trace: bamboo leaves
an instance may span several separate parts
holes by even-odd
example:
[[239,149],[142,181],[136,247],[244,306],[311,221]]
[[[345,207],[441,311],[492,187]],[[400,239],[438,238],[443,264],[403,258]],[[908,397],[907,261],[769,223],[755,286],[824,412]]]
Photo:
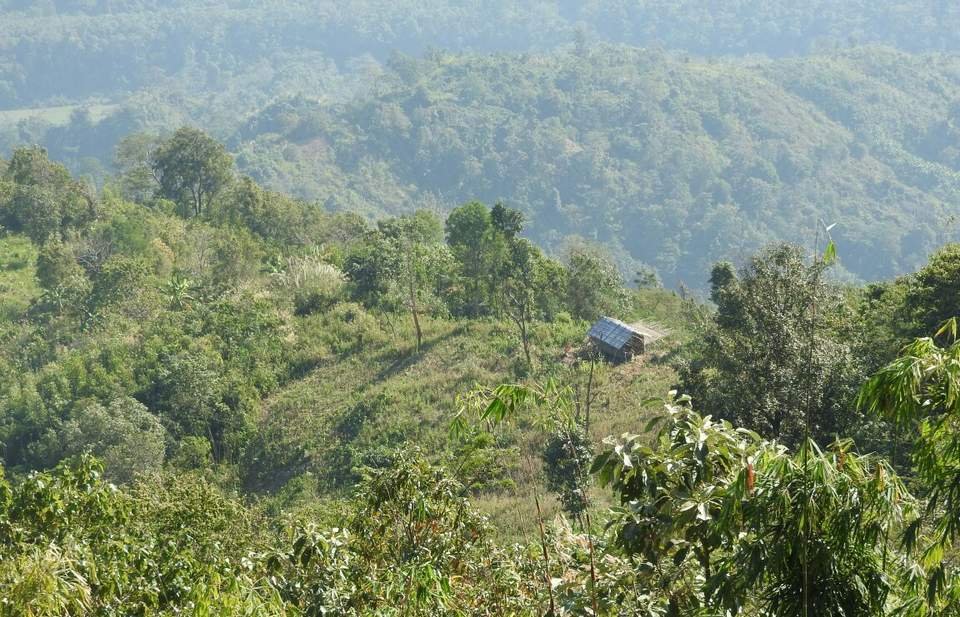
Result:
[[[906,346],[898,358],[880,370],[862,387],[858,399],[859,406],[894,423],[898,430],[912,432],[915,436],[911,454],[917,479],[925,489],[927,496],[924,522],[916,522],[907,528],[903,536],[904,547],[921,552],[921,563],[926,571],[926,596],[928,604],[938,607],[938,602],[946,602],[957,593],[951,569],[944,562],[945,556],[951,553],[960,532],[960,448],[957,437],[960,432],[960,343],[956,342],[941,348],[932,338],[921,338]],[[956,321],[950,320],[941,327],[939,335],[947,333],[955,335]]]
[[823,264],[828,266],[834,264],[837,260],[837,251],[835,243],[831,239],[828,243],[824,252],[822,256],[822,260]]
[[[898,551],[896,530],[910,529],[918,514],[915,501],[886,462],[876,457],[856,455],[851,441],[837,441],[826,450],[807,439],[796,452],[693,412],[687,402],[667,404],[667,419],[652,450],[631,436],[609,441],[608,448],[597,457],[593,469],[602,485],[611,487],[621,505],[611,510],[609,526],[619,549],[633,558],[660,565],[649,572],[643,584],[664,590],[684,614],[736,614],[743,612],[782,616],[797,616],[806,600],[815,615],[883,615],[887,601],[905,597],[906,569],[911,563],[905,552]],[[804,558],[809,559],[810,599],[804,600]]]

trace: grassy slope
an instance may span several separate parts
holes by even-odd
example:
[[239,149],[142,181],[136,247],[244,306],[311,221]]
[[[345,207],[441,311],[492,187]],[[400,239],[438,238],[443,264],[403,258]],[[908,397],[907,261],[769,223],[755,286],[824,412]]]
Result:
[[[929,251],[956,233],[941,224],[958,198],[955,163],[935,139],[950,115],[950,101],[960,99],[960,63],[951,56],[913,56],[887,49],[863,49],[792,60],[746,62],[692,59],[640,49],[601,46],[590,50],[587,58],[565,53],[517,55],[439,55],[414,63],[409,72],[386,73],[381,88],[337,109],[315,104],[279,104],[267,109],[238,134],[240,167],[262,182],[352,211],[391,213],[422,204],[452,205],[476,198],[491,203],[504,199],[529,217],[528,232],[544,246],[559,248],[570,233],[601,241],[617,253],[653,265],[671,286],[682,280],[701,288],[712,264],[720,259],[741,259],[773,239],[809,244],[818,219],[839,223],[834,236],[844,248],[843,267],[862,279],[879,280],[920,267]],[[271,132],[298,113],[303,121],[285,134]]]
[[29,306],[32,300],[40,295],[40,291],[35,276],[35,268],[37,253],[36,247],[26,238],[18,235],[0,236],[0,321],[12,321],[18,318]]
[[[401,317],[377,319],[356,307],[340,307],[328,313],[298,319],[297,332],[302,364],[311,368],[265,402],[257,430],[259,444],[276,444],[256,451],[251,465],[260,471],[251,481],[256,488],[285,492],[284,484],[301,486],[304,476],[315,480],[303,497],[308,502],[317,497],[342,495],[350,488],[349,471],[353,464],[373,463],[393,447],[418,448],[456,467],[464,462],[462,448],[449,434],[450,422],[458,407],[458,396],[477,387],[517,381],[521,368],[519,342],[508,323],[490,320],[467,322],[436,318],[425,320],[425,344],[419,355],[413,352],[410,323]],[[648,319],[669,327],[673,333],[642,360],[626,365],[597,364],[594,390],[600,393],[594,406],[591,436],[598,442],[608,435],[641,430],[650,411],[641,407],[642,400],[665,395],[676,379],[668,357],[685,336],[684,323],[689,308],[670,292],[646,292],[638,299],[635,314],[623,317]],[[476,493],[476,501],[508,537],[517,537],[529,531],[535,520],[532,495],[540,473],[539,451],[547,434],[540,418],[521,418],[515,426],[500,432],[489,446],[489,455],[512,482]],[[556,374],[586,384],[585,367],[578,373],[568,365],[574,351],[583,343],[587,324],[565,320],[538,326],[535,337],[538,370],[530,381]],[[361,418],[354,429],[345,428],[346,418]],[[548,514],[555,507],[547,500]]]
[[[296,377],[262,403],[260,416],[251,428],[255,446],[242,468],[256,470],[246,478],[249,487],[263,491],[280,508],[296,508],[347,495],[356,477],[350,471],[357,465],[372,464],[395,448],[418,448],[455,468],[465,460],[464,445],[450,438],[450,422],[458,407],[458,396],[480,387],[520,381],[541,381],[551,375],[585,384],[585,366],[575,371],[570,362],[583,342],[588,324],[567,319],[537,326],[533,338],[537,372],[525,378],[520,344],[512,324],[495,320],[465,321],[437,317],[424,319],[425,345],[419,354],[414,353],[411,321],[404,315],[376,316],[355,305],[341,304],[324,313],[293,319]],[[673,331],[645,358],[628,365],[597,364],[594,384],[600,394],[595,404],[591,434],[597,443],[608,435],[641,430],[649,413],[640,403],[650,397],[665,395],[676,380],[668,356],[687,335],[690,307],[671,292],[657,291],[637,295],[632,313],[621,315],[626,320],[644,319]],[[540,418],[524,418],[482,446],[487,461],[500,476],[475,494],[477,505],[489,513],[506,537],[516,538],[530,531],[535,520],[532,496],[541,476],[539,453],[548,430]],[[0,319],[15,322],[41,293],[36,281],[36,248],[22,235],[0,236]],[[549,497],[544,499],[547,516],[556,508]],[[344,426],[353,417],[355,429]]]
[[5,110],[0,110],[0,125],[15,125],[21,121],[34,119],[43,121],[52,125],[65,125],[69,123],[74,112],[81,110],[88,111],[93,122],[98,122],[118,110],[119,105],[91,104],[89,105],[72,105],[36,108],[28,108]]

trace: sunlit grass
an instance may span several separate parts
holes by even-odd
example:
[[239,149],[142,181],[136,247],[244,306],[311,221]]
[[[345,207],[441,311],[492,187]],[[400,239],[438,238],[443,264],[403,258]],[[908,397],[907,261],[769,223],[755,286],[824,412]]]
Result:
[[[424,345],[417,355],[412,323],[405,315],[374,315],[354,305],[343,305],[331,311],[296,319],[299,363],[308,369],[264,402],[257,432],[276,446],[282,461],[258,461],[268,469],[275,465],[276,473],[266,472],[259,489],[276,490],[298,474],[308,472],[317,479],[318,496],[350,495],[350,484],[341,484],[343,470],[330,461],[383,454],[393,448],[419,449],[430,457],[455,469],[459,463],[457,441],[450,434],[451,422],[458,409],[458,397],[478,387],[491,387],[504,383],[539,382],[550,376],[577,380],[585,389],[586,367],[575,370],[570,363],[584,343],[588,324],[563,318],[552,324],[537,324],[533,332],[534,372],[525,369],[519,337],[509,322],[494,320],[461,320],[439,317],[423,317]],[[590,436],[598,449],[606,436],[642,432],[649,418],[660,411],[658,404],[643,405],[651,397],[665,397],[677,379],[668,359],[685,333],[684,303],[669,291],[643,292],[630,318],[645,319],[672,332],[644,357],[619,366],[599,360],[594,367]],[[545,418],[531,415],[498,430],[493,457],[505,466],[509,486],[474,493],[471,500],[488,515],[502,537],[521,541],[536,530],[535,494],[540,493],[545,519],[552,520],[558,513],[556,501],[542,486],[543,471],[540,452],[552,428]],[[379,399],[386,402],[363,421],[358,433],[346,441],[338,431],[338,424],[350,410]],[[608,496],[594,490],[596,504],[604,504]]]
[[22,121],[34,119],[43,121],[52,125],[65,125],[69,123],[74,112],[78,110],[88,110],[92,122],[98,122],[111,114],[117,109],[119,105],[99,104],[93,105],[72,105],[32,108],[24,108],[8,110],[0,110],[0,125],[14,125]]
[[15,235],[0,236],[0,320],[13,321],[20,317],[40,293],[35,274],[37,251],[35,246],[26,237]]

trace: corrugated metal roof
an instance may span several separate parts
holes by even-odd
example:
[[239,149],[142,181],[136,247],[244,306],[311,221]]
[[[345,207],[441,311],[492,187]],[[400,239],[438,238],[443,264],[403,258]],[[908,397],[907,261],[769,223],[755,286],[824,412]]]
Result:
[[601,319],[594,324],[588,332],[588,336],[594,339],[617,349],[621,349],[636,335],[641,335],[637,331],[621,321],[607,317],[601,317]]

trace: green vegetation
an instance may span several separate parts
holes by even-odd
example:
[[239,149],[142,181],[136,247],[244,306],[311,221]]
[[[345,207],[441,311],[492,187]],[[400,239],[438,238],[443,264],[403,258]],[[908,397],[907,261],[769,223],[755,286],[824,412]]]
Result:
[[0,308],[4,321],[13,321],[25,312],[40,293],[36,277],[35,266],[37,249],[27,238],[16,236],[6,236],[0,240],[0,255],[2,255],[2,270],[0,274]]
[[[143,157],[132,156],[117,186],[142,202],[128,201],[110,190],[98,197],[37,148],[18,149],[3,169],[4,200],[0,205],[11,284],[20,286],[6,297],[3,346],[2,458],[9,473],[18,476],[88,451],[105,463],[106,477],[120,483],[159,469],[208,470],[219,484],[266,498],[272,511],[313,506],[319,500],[347,495],[364,467],[389,465],[398,452],[417,444],[436,461],[461,460],[461,481],[490,504],[522,493],[538,480],[539,464],[520,455],[550,427],[449,441],[449,422],[458,409],[457,397],[479,384],[554,377],[590,384],[596,426],[619,431],[629,428],[635,402],[669,389],[676,375],[666,363],[653,366],[643,381],[619,368],[594,363],[580,351],[589,320],[604,310],[680,328],[682,315],[699,310],[661,288],[628,293],[609,259],[597,247],[574,247],[567,263],[555,262],[520,235],[524,221],[517,210],[473,202],[454,211],[445,223],[429,210],[381,221],[375,226],[264,190],[248,179],[234,179],[232,164],[220,145],[198,131],[183,129],[168,139],[143,144]],[[516,532],[525,527],[511,511],[502,523]],[[188,177],[187,171],[214,169],[213,175]]]
[[[224,0],[0,0],[0,513],[0,617],[230,616],[777,617],[932,617],[960,615],[957,539],[960,522],[960,243],[953,208],[960,198],[960,65],[955,34],[960,14],[943,2],[633,2]],[[642,325],[649,337],[643,356],[613,363],[585,335],[600,315]]]
[[787,444],[801,443],[806,427],[803,422],[813,422],[815,435],[822,441],[838,434],[861,438],[862,419],[846,410],[868,369],[852,348],[855,327],[850,317],[850,307],[840,289],[823,285],[822,278],[829,265],[823,261],[807,266],[801,249],[779,245],[753,256],[739,276],[728,263],[716,264],[711,275],[711,299],[718,307],[712,321],[702,329],[702,337],[690,345],[691,360],[682,372],[681,388],[707,410],[734,421],[736,425],[776,437]]
[[[959,236],[950,210],[958,198],[955,118],[960,94],[956,57],[935,55],[913,56],[886,48],[865,48],[794,59],[760,60],[690,58],[660,51],[603,45],[538,54],[458,55],[434,52],[422,59],[396,55],[376,71],[377,88],[360,90],[268,88],[271,101],[182,96],[175,105],[144,94],[100,122],[81,112],[68,126],[35,130],[25,124],[7,130],[0,143],[39,142],[76,172],[102,185],[114,170],[125,177],[124,195],[141,201],[156,169],[144,156],[155,135],[168,136],[188,117],[226,141],[241,171],[266,187],[323,204],[326,209],[374,218],[430,209],[444,214],[467,201],[501,202],[524,213],[527,236],[556,257],[584,240],[605,243],[622,272],[651,271],[669,287],[707,288],[707,272],[716,261],[742,258],[774,240],[808,244],[819,219],[836,226],[834,236],[845,247],[835,276],[875,281],[916,270],[936,247]],[[176,193],[185,186],[169,186],[164,196],[183,205]]]
[[[826,252],[812,259],[793,245],[767,246],[739,269],[720,262],[711,271],[713,309],[659,288],[656,275],[641,267],[629,289],[609,253],[582,240],[555,261],[526,237],[524,214],[503,204],[465,203],[443,219],[430,209],[382,219],[375,224],[266,190],[236,173],[225,148],[200,131],[184,128],[167,138],[126,140],[122,175],[99,194],[37,148],[18,148],[2,166],[0,210],[8,285],[0,343],[0,558],[1,614],[402,615],[675,614],[948,615],[957,593],[953,574],[954,510],[956,324],[920,339],[954,311],[958,248],[949,244],[914,275],[860,288],[829,276],[843,251],[824,227]],[[617,366],[602,359],[583,339],[591,320],[606,313],[670,331],[643,357]],[[678,383],[690,395],[669,398],[663,414],[648,405]]]
[[958,51],[956,36],[960,15],[950,3],[901,0],[866,4],[855,0],[814,1],[798,5],[787,0],[717,4],[708,0],[612,2],[490,0],[468,5],[448,0],[376,0],[370,1],[282,0],[266,5],[234,0],[118,1],[8,0],[0,4],[5,36],[0,51],[6,58],[0,66],[0,100],[3,108],[33,106],[49,100],[111,99],[146,88],[169,85],[184,93],[217,92],[224,86],[247,101],[264,100],[261,93],[242,88],[242,84],[291,86],[299,78],[311,79],[306,68],[312,64],[335,74],[334,64],[363,71],[363,56],[383,60],[393,50],[416,55],[429,48],[487,51],[534,51],[598,40],[648,47],[659,46],[704,55],[761,54],[778,57],[859,44],[885,44],[913,51]]
[[335,108],[303,99],[274,104],[256,116],[237,136],[238,164],[259,180],[351,212],[395,213],[399,204],[451,204],[478,198],[491,203],[502,199],[526,214],[530,236],[557,253],[580,237],[606,244],[615,254],[622,271],[653,267],[668,287],[683,281],[703,289],[712,263],[752,253],[771,240],[810,243],[818,218],[837,226],[833,234],[844,247],[840,270],[873,281],[916,269],[937,245],[957,235],[949,215],[956,198],[956,173],[948,140],[952,101],[960,100],[956,60],[951,57],[913,57],[881,48],[776,62],[704,61],[621,47],[595,47],[583,51],[538,55],[457,56],[439,53],[422,60],[404,59],[393,62],[376,92]]
[[960,92],[954,38],[960,13],[942,2],[768,2],[533,2],[497,0],[467,6],[445,0],[343,2],[287,0],[266,5],[222,0],[174,2],[6,2],[0,9],[5,28],[0,47],[0,155],[24,143],[40,144],[75,173],[101,185],[131,161],[118,142],[132,133],[168,136],[185,123],[203,128],[226,144],[242,172],[267,188],[325,204],[326,208],[374,217],[431,209],[446,213],[469,200],[509,204],[527,217],[527,235],[555,257],[580,238],[607,244],[623,273],[652,269],[668,287],[707,288],[706,274],[715,261],[744,258],[773,240],[803,244],[822,218],[845,247],[837,274],[871,282],[914,271],[937,246],[959,238],[950,209],[957,200],[956,116]]

